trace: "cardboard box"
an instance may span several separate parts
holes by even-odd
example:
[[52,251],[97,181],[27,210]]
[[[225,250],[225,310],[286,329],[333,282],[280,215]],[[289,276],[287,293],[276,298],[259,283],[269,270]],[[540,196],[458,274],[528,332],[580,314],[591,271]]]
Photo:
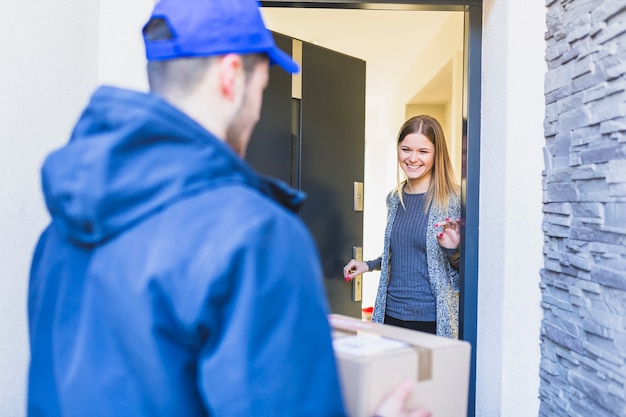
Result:
[[408,403],[410,407],[420,406],[431,410],[433,417],[467,417],[467,411],[471,345],[467,342],[445,338],[430,334],[362,320],[337,314],[330,314],[328,318],[333,331],[333,343],[339,371],[344,401],[350,417],[372,417],[379,402],[398,384],[407,377],[416,378],[417,384],[414,392]]

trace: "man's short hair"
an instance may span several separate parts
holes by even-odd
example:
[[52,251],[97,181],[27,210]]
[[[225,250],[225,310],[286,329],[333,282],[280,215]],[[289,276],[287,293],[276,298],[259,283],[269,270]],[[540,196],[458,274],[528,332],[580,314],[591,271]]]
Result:
[[[208,57],[201,57],[179,58],[170,60],[148,61],[147,70],[149,84],[152,91],[174,90],[180,94],[186,94],[193,90],[202,79],[208,68],[219,59],[218,55]],[[145,39],[151,41],[167,40],[173,38],[172,31],[165,20],[159,17],[150,19],[142,31]],[[242,55],[242,60],[247,81],[258,63],[268,60],[267,55],[260,53]]]

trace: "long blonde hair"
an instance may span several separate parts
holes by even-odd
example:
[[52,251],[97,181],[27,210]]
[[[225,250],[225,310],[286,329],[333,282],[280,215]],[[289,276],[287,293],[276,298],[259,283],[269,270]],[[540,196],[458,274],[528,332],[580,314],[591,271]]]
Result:
[[[434,146],[434,162],[432,170],[430,185],[426,194],[425,208],[426,212],[432,204],[441,209],[445,209],[448,205],[451,195],[459,195],[459,187],[455,180],[454,173],[450,159],[443,130],[439,122],[433,117],[426,115],[420,115],[408,119],[402,126],[399,131],[397,142],[397,146],[400,146],[405,137],[411,134],[423,134]],[[402,205],[404,206],[402,190],[407,180],[398,162],[397,171],[397,190]]]

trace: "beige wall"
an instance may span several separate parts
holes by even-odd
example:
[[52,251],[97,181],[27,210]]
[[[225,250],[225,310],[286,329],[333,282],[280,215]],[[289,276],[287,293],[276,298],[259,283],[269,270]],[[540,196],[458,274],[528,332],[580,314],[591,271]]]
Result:
[[[405,118],[408,119],[412,117],[425,114],[433,117],[439,121],[443,129],[449,154],[453,165],[455,175],[459,184],[461,183],[462,138],[461,135],[456,133],[461,131],[462,115],[453,114],[452,106],[450,102],[442,104],[407,104],[406,109]],[[460,96],[461,91],[457,92]]]
[[[437,119],[442,125],[446,139],[448,149],[458,183],[461,184],[462,172],[462,144],[463,68],[463,29],[462,20],[453,15],[454,18],[447,23],[454,23],[454,27],[448,24],[443,26],[432,42],[431,47],[426,48],[424,54],[419,55],[418,60],[424,62],[429,62],[433,58],[426,54],[436,50],[438,56],[444,55],[439,50],[446,48],[449,59],[434,77],[435,81],[426,81],[421,90],[415,92],[415,97],[406,105],[405,114],[406,119],[421,114],[429,114]],[[445,92],[445,99],[439,96],[440,92]],[[423,77],[418,72],[415,77]]]

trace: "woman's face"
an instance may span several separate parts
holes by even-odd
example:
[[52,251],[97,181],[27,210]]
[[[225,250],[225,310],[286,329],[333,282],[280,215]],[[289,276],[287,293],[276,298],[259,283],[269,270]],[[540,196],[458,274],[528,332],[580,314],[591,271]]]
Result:
[[429,184],[434,163],[435,152],[433,143],[427,137],[420,133],[413,133],[406,136],[398,145],[398,161],[402,169],[405,173],[410,182]]

